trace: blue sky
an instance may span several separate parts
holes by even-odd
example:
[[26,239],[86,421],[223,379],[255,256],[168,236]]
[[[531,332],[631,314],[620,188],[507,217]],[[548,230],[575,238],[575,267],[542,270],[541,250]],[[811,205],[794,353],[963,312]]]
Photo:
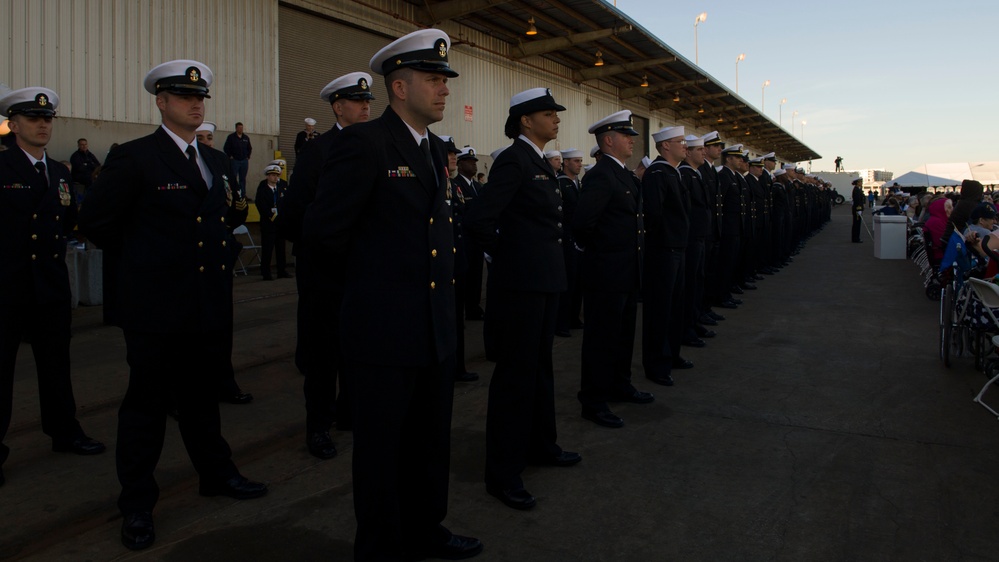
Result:
[[813,170],[832,170],[834,157],[842,156],[847,169],[875,168],[892,170],[897,176],[928,162],[999,161],[995,131],[999,128],[999,64],[997,57],[999,2],[971,1],[881,1],[797,2],[774,0],[769,2],[699,1],[670,2],[668,10],[654,0],[618,0],[617,7],[692,62],[695,58],[693,23],[698,13],[708,12],[707,20],[698,25],[699,66],[733,91],[735,87],[735,60],[741,52],[747,56],[739,65],[739,95],[759,110],[762,84],[767,80],[765,113],[777,122],[780,98],[788,98],[782,109],[782,123],[788,131],[792,112],[798,110],[793,133],[801,138],[801,119],[806,120],[802,140],[825,158],[813,162]]

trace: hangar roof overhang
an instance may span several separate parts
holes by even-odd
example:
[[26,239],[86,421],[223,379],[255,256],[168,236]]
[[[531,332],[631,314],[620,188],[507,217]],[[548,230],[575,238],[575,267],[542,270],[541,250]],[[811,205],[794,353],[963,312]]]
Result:
[[[697,66],[677,53],[662,41],[612,5],[600,0],[404,0],[417,9],[419,23],[430,26],[444,20],[451,20],[511,45],[511,56],[515,61],[536,55],[555,62],[571,70],[569,78],[578,83],[597,79],[617,87],[620,99],[644,98],[651,108],[694,123],[700,128],[718,129],[727,141],[751,144],[761,149],[772,150],[784,161],[801,161],[817,159],[821,156]],[[525,34],[532,17],[538,33],[531,38]],[[602,54],[603,66],[594,66],[597,50]],[[640,86],[646,80],[649,87]]]

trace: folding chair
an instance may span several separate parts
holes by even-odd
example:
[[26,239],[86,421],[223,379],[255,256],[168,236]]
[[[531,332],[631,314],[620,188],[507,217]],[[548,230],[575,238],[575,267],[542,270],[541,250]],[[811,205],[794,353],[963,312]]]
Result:
[[[971,278],[969,281],[976,295],[984,306],[985,311],[995,326],[999,327],[999,321],[993,312],[993,309],[999,309],[999,286],[987,281]],[[983,402],[982,398],[988,388],[999,379],[999,373],[985,383],[981,390],[973,400],[981,405],[998,418],[999,418],[999,413],[994,409]],[[999,347],[999,335],[992,337],[992,345]]]
[[[243,236],[247,237],[245,243],[237,238],[243,245],[242,249],[238,258],[239,265],[238,269],[234,268],[234,276],[237,271],[242,271],[243,275],[248,275],[247,270],[248,267],[253,267],[255,260],[258,267],[260,266],[260,251],[261,247],[255,243],[246,225],[244,224],[234,229],[233,232],[234,237]],[[252,251],[254,255],[245,262],[242,259],[242,254],[248,251]]]

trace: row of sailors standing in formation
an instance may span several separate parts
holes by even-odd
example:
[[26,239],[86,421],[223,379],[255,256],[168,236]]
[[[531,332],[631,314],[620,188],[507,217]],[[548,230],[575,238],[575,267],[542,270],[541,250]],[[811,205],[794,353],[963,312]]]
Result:
[[[828,217],[828,200],[793,168],[775,173],[773,154],[752,163],[739,145],[725,149],[716,133],[694,138],[676,126],[654,134],[658,155],[638,176],[626,167],[637,135],[629,111],[616,112],[589,127],[601,157],[580,183],[581,152],[566,151],[560,175],[545,157],[544,146],[557,138],[561,107],[547,88],[532,88],[512,96],[504,131],[513,143],[496,156],[487,187],[473,182],[475,151],[440,139],[428,127],[443,119],[448,79],[459,76],[448,64],[449,36],[429,28],[401,37],[371,57],[370,70],[384,76],[389,105],[381,117],[369,121],[371,75],[359,71],[333,80],[321,91],[338,124],[303,147],[289,186],[270,217],[294,246],[299,294],[297,366],[304,374],[308,451],[321,459],[337,455],[329,429],[354,430],[355,559],[468,558],[482,551],[480,540],[453,534],[442,525],[447,509],[453,381],[476,378],[464,368],[462,337],[465,316],[477,317],[479,301],[455,298],[481,286],[482,256],[489,255],[484,331],[488,358],[497,363],[490,382],[484,478],[487,492],[514,509],[531,509],[537,502],[520,477],[528,463],[568,468],[583,457],[556,444],[552,338],[580,325],[580,307],[585,312],[579,397],[583,418],[611,428],[625,425],[608,404],[653,402],[654,397],[631,384],[631,360],[639,296],[645,300],[642,363],[649,381],[671,386],[673,369],[693,367],[678,354],[681,343],[696,344],[720,318],[709,306],[738,307],[733,293],[752,287],[751,279],[785,265],[805,237]],[[231,182],[232,168],[224,154],[196,140],[213,74],[199,61],[177,60],[151,69],[143,85],[155,98],[163,123],[154,134],[116,147],[79,213],[80,230],[116,258],[118,322],[124,330],[131,378],[120,411],[116,451],[123,545],[143,549],[155,541],[152,513],[159,493],[153,474],[163,443],[166,413],[176,409],[183,439],[201,479],[199,493],[248,499],[266,495],[267,486],[240,475],[221,432],[214,379],[231,378],[232,268],[240,250],[231,232],[246,219],[246,198]],[[52,223],[63,217],[63,169],[32,167],[27,150],[8,172],[32,187],[16,210],[51,205]],[[68,377],[68,336],[57,342],[67,358],[57,369],[67,393],[65,430],[55,435],[54,448],[86,454],[104,450],[76,425]],[[55,93],[37,88],[1,104],[7,116],[54,115]],[[43,311],[37,268],[22,281],[36,286],[36,301],[16,309],[18,322]],[[63,307],[69,284],[60,281],[56,299]],[[29,123],[14,118],[30,140]],[[48,132],[31,140],[44,148]],[[153,261],[148,247],[162,248]]]

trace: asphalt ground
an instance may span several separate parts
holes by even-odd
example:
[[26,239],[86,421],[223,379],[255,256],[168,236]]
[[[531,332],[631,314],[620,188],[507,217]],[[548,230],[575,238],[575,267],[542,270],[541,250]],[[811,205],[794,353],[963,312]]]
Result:
[[[524,481],[539,503],[529,512],[512,511],[487,494],[483,483],[485,415],[491,364],[484,360],[480,322],[467,323],[468,366],[482,379],[455,385],[449,525],[453,532],[479,537],[486,546],[481,561],[850,561],[887,560],[970,561],[999,559],[999,421],[971,400],[986,379],[966,356],[946,370],[938,359],[937,307],[925,297],[916,266],[906,260],[876,260],[867,233],[864,244],[850,244],[850,211],[843,205],[786,269],[760,282],[737,311],[729,311],[706,348],[683,351],[696,368],[674,372],[676,387],[659,387],[644,380],[640,362],[641,320],[632,370],[637,388],[656,393],[652,405],[614,405],[627,424],[621,429],[605,429],[582,419],[575,394],[578,387],[581,331],[555,341],[556,404],[560,445],[583,454],[583,462],[570,468],[528,468]],[[101,307],[74,310],[73,377],[80,419],[86,432],[108,444],[108,453],[90,458],[50,452],[51,441],[41,433],[34,362],[26,345],[18,356],[13,423],[6,442],[13,450],[4,468],[8,483],[0,488],[0,559],[52,560],[351,560],[354,529],[351,482],[351,434],[334,433],[340,456],[323,462],[305,451],[302,378],[293,366],[296,296],[294,280],[263,281],[253,276],[237,278],[234,359],[239,384],[257,398],[249,405],[222,404],[223,429],[243,475],[270,483],[268,496],[247,501],[198,496],[197,480],[173,422],[168,425],[165,449],[156,474],[163,492],[154,514],[158,541],[149,549],[135,554],[121,546],[113,449],[118,405],[128,383],[121,330],[100,325]]]

